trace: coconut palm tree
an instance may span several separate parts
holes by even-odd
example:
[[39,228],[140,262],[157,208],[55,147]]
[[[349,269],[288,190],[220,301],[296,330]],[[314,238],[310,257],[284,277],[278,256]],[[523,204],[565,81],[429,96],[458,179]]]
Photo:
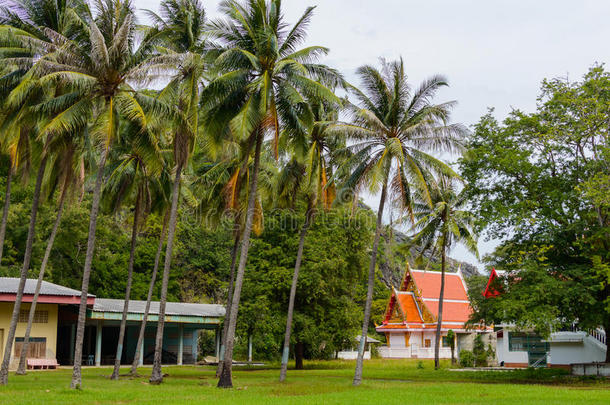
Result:
[[[17,33],[24,44],[35,49],[37,55],[29,71],[38,85],[44,88],[50,86],[63,88],[61,93],[37,107],[41,113],[54,114],[41,130],[42,135],[49,136],[78,131],[85,123],[92,122],[91,132],[100,142],[100,153],[93,193],[80,303],[76,335],[75,358],[71,388],[81,387],[82,346],[84,335],[84,326],[88,288],[95,243],[95,235],[105,164],[110,146],[117,134],[120,119],[137,122],[141,127],[146,127],[146,117],[140,104],[141,99],[130,84],[146,79],[149,72],[147,63],[152,49],[147,41],[142,41],[138,48],[134,49],[135,20],[131,3],[117,0],[101,0],[96,3],[96,13],[91,12],[87,4],[80,4],[78,8],[70,11],[74,32],[68,36],[47,27],[44,31],[49,41],[33,41],[30,35]],[[37,86],[32,82],[23,86],[23,91]],[[23,63],[24,57],[14,62]]]
[[[42,147],[34,191],[29,225],[19,283],[0,370],[0,384],[5,385],[8,380],[8,369],[19,315],[21,307],[23,293],[31,260],[36,221],[39,205],[43,179],[49,154],[48,149],[50,138],[44,136],[39,132],[38,117],[33,110],[33,106],[45,98],[45,91],[39,86],[34,85],[34,81],[26,69],[32,66],[32,61],[37,55],[29,45],[21,41],[20,35],[28,36],[31,41],[35,40],[26,31],[3,25],[0,29],[0,41],[3,47],[11,46],[9,51],[3,55],[2,61],[17,68],[11,71],[12,75],[4,84],[8,87],[2,88],[8,94],[3,104],[1,125],[8,137],[4,143],[18,147],[23,136],[28,136],[32,140],[26,144],[41,141]],[[9,155],[14,158],[16,153],[14,149]],[[5,19],[4,10],[0,10],[3,20]]]
[[460,243],[478,258],[477,240],[474,231],[474,216],[465,209],[468,203],[465,192],[460,192],[454,179],[441,176],[437,181],[433,181],[429,188],[432,205],[427,202],[414,202],[413,211],[416,222],[413,228],[419,231],[409,244],[421,246],[423,252],[433,249],[441,253],[441,282],[440,289],[435,344],[435,369],[439,369],[439,356],[444,295],[446,264],[446,255],[456,243]]
[[113,149],[109,159],[108,167],[110,174],[104,188],[105,197],[114,212],[118,212],[125,200],[133,200],[133,218],[125,297],[119,331],[114,367],[111,379],[118,381],[123,347],[131,289],[133,278],[133,271],[138,232],[141,219],[150,212],[153,200],[160,196],[154,191],[163,191],[159,181],[163,167],[163,161],[160,154],[157,139],[150,132],[132,124],[126,123],[122,131],[122,136]]
[[342,189],[358,192],[366,185],[373,194],[381,189],[375,232],[372,248],[368,276],[368,286],[364,312],[363,323],[353,384],[358,386],[361,382],[364,350],[369,323],[377,255],[384,209],[389,194],[393,195],[393,204],[410,212],[413,195],[420,195],[423,201],[432,204],[428,182],[434,172],[443,173],[448,176],[457,176],[451,168],[426,152],[431,151],[452,151],[459,147],[461,139],[465,131],[461,125],[449,124],[450,111],[455,103],[432,104],[432,99],[439,89],[448,84],[442,76],[434,76],[423,82],[419,88],[413,90],[407,81],[402,60],[389,63],[382,60],[382,70],[366,64],[357,70],[364,90],[350,89],[360,105],[347,105],[353,116],[352,122],[335,124],[330,130],[343,134],[354,142],[346,149],[351,155],[338,172],[349,173]]
[[[337,101],[337,97],[328,88],[310,78],[315,74],[319,76],[339,76],[331,69],[312,62],[329,51],[325,48],[315,46],[297,50],[297,46],[304,40],[306,26],[314,9],[310,7],[290,30],[283,20],[280,0],[242,2],[228,0],[221,3],[220,8],[225,18],[213,22],[211,32],[221,44],[220,54],[216,61],[216,66],[222,74],[209,84],[202,98],[202,105],[206,110],[206,128],[211,132],[229,127],[233,136],[242,139],[252,138],[254,147],[254,163],[248,191],[248,202],[230,313],[225,341],[224,363],[218,386],[227,388],[232,387],[232,369],[234,338],[243,278],[247,260],[256,202],[257,188],[263,139],[267,133],[272,133],[276,155],[281,125],[306,131],[313,123],[313,115],[307,107],[306,96],[315,96]],[[237,114],[232,113],[237,107]]]
[[195,139],[199,130],[198,115],[198,106],[201,90],[206,79],[207,57],[205,37],[205,12],[199,0],[164,0],[161,4],[161,15],[148,11],[148,15],[153,19],[154,25],[150,35],[158,43],[162,44],[161,55],[153,59],[153,63],[160,69],[172,71],[171,80],[157,98],[163,102],[175,106],[174,120],[166,125],[173,135],[174,173],[167,239],[162,280],[153,365],[150,382],[159,385],[163,380],[161,365],[166,302],[176,224],[182,174],[186,168],[196,143]]
[[[143,343],[144,339],[144,335],[148,318],[155,284],[156,280],[161,257],[166,237],[167,225],[169,217],[169,211],[165,205],[164,209],[165,213],[163,216],[163,221],[161,231],[159,235],[159,241],[156,253],[148,291],[142,322],[141,321],[134,357],[129,375],[133,376],[137,376],[137,369],[140,359],[140,353],[139,349]],[[168,202],[164,198],[163,201]]]
[[34,319],[37,302],[41,287],[55,239],[60,225],[66,199],[71,190],[77,186],[79,178],[75,171],[82,163],[84,149],[82,140],[75,136],[63,134],[64,136],[52,138],[49,147],[51,154],[50,170],[51,172],[50,181],[52,189],[58,189],[59,195],[57,205],[56,216],[47,244],[41,264],[33,298],[29,312],[28,321],[21,350],[18,368],[16,374],[21,375],[26,375],[26,358],[32,324]]
[[[218,161],[212,164],[208,162],[198,164],[199,169],[194,173],[198,180],[194,185],[199,188],[199,194],[201,195],[200,210],[207,222],[212,221],[217,224],[229,220],[233,230],[233,243],[231,251],[231,261],[227,294],[225,320],[229,318],[231,309],[239,247],[244,226],[245,213],[248,201],[248,180],[251,176],[253,165],[251,137],[241,142],[235,140],[227,139],[223,144],[224,153],[218,157]],[[263,157],[259,183],[263,184],[257,188],[256,204],[253,221],[253,232],[259,236],[263,230],[264,203],[271,200],[272,185],[271,180],[274,175],[274,162],[269,158]],[[219,376],[222,370],[225,347],[225,339],[228,327],[228,322],[224,321],[216,376]]]
[[[285,199],[294,209],[295,201],[301,195],[306,204],[305,220],[300,232],[296,259],[290,291],[282,358],[280,376],[280,383],[286,379],[295,297],[306,235],[314,219],[316,210],[320,204],[325,209],[329,209],[333,203],[336,193],[334,184],[328,182],[332,177],[333,168],[332,153],[345,147],[344,139],[332,136],[326,130],[332,121],[336,121],[338,117],[336,106],[328,105],[324,103],[311,103],[316,122],[306,140],[302,140],[298,137],[293,137],[291,142],[295,151],[293,160],[285,167],[279,178],[279,200]],[[300,152],[301,146],[306,146],[306,150]]]

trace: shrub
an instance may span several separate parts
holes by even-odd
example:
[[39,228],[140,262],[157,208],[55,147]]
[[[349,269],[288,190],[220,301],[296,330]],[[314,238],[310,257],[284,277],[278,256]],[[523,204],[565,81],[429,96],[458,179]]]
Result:
[[482,336],[479,334],[477,334],[474,341],[473,353],[475,366],[480,367],[486,367],[487,363],[488,353],[482,340]]
[[459,363],[461,367],[473,367],[474,365],[474,359],[475,359],[474,355],[471,351],[465,350],[461,350],[459,354]]
[[424,369],[424,365],[423,361],[419,360],[417,363],[417,369]]

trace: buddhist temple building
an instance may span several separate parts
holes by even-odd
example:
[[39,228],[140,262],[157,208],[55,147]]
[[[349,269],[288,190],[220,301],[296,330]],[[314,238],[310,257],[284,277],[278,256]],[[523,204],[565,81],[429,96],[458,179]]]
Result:
[[[441,272],[411,269],[408,264],[399,289],[393,289],[382,324],[376,327],[377,332],[386,334],[387,346],[379,348],[380,356],[388,358],[434,358],[435,334],[438,321],[438,314],[441,277]],[[439,354],[441,358],[451,358],[450,343],[447,339],[447,332],[452,329],[455,334],[455,356],[462,349],[472,350],[474,334],[484,333],[487,343],[492,336],[492,329],[481,327],[470,329],[465,325],[472,311],[468,297],[466,285],[460,270],[453,273],[446,271],[441,329],[442,341]]]

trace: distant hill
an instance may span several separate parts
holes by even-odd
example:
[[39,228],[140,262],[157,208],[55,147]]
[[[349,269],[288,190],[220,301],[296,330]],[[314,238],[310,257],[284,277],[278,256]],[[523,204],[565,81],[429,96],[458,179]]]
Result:
[[[432,271],[440,271],[440,257],[437,251],[434,258],[430,258],[431,252],[425,252],[423,255],[423,263],[416,262],[421,252],[418,248],[414,247],[407,251],[406,244],[410,239],[406,234],[390,227],[386,227],[382,233],[382,237],[380,249],[380,253],[383,252],[379,258],[379,268],[382,274],[382,281],[390,288],[391,286],[398,287],[404,274],[407,259],[412,268],[422,269],[426,268]],[[480,274],[475,266],[469,263],[456,260],[449,257],[447,259],[447,272],[456,272],[461,264],[461,270],[465,278]]]

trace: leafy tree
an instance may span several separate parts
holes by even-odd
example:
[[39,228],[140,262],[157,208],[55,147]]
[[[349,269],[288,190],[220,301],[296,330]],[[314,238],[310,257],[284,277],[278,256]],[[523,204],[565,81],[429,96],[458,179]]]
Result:
[[491,112],[481,118],[470,138],[468,152],[460,164],[463,175],[469,184],[467,192],[478,218],[477,224],[488,236],[505,239],[487,260],[490,265],[511,271],[501,296],[477,302],[473,322],[512,322],[523,328],[533,328],[544,335],[565,324],[577,323],[583,330],[600,327],[610,331],[610,286],[608,272],[609,255],[610,213],[604,191],[608,186],[609,150],[607,121],[610,117],[610,74],[601,66],[593,66],[581,81],[573,82],[563,78],[543,81],[536,112],[528,114],[515,110],[502,122],[498,122]]

